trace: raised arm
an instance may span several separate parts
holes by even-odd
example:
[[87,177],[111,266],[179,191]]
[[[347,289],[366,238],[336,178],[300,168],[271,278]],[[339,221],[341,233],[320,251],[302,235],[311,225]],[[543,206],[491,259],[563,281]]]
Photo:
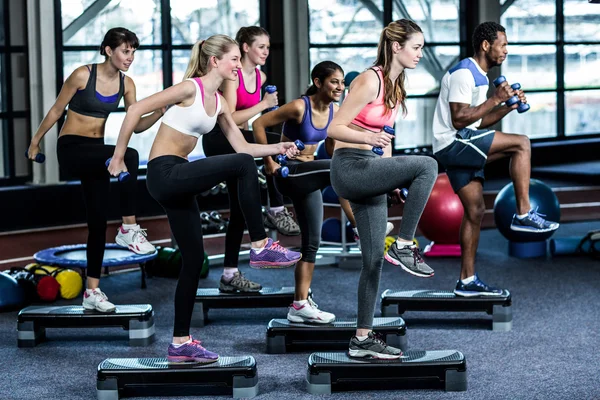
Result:
[[81,66],[74,71],[67,79],[63,85],[59,94],[55,102],[46,115],[40,124],[33,137],[28,152],[28,157],[33,160],[40,151],[39,144],[45,135],[63,114],[66,107],[79,89],[84,89],[90,74],[86,66]]
[[379,80],[375,73],[369,70],[360,74],[352,83],[349,93],[328,127],[328,136],[336,140],[350,143],[363,144],[367,144],[383,148],[389,145],[393,136],[383,133],[374,133],[355,130],[349,127],[352,121],[366,105],[373,101],[377,98],[379,87]]
[[[166,110],[166,107],[155,110],[151,113],[142,117],[134,129],[134,133],[140,133],[148,129],[156,123],[162,116]],[[129,107],[137,102],[136,87],[133,79],[128,76],[125,76],[125,92],[124,94],[125,110],[128,111]]]
[[195,97],[196,93],[195,83],[191,81],[184,81],[129,106],[124,120],[121,127],[112,159],[108,169],[111,175],[116,176],[121,172],[127,171],[123,159],[130,139],[135,128],[143,115],[147,114],[155,110],[163,108],[170,104],[179,104],[187,101],[191,103]]
[[[506,113],[502,114],[505,110],[496,111],[494,108],[509,99],[514,93],[511,87],[505,82],[497,87],[494,95],[478,106],[471,107],[474,85],[469,71],[465,70],[454,73],[451,77],[449,95],[449,101],[452,123],[455,129],[459,130],[468,126],[481,119],[481,127],[492,125],[488,123],[499,116],[498,120],[504,116],[511,109],[507,107]],[[492,116],[487,116],[491,113],[495,114]],[[484,119],[487,121],[484,125]]]
[[[223,95],[226,100],[230,110],[232,110],[232,117],[236,125],[242,125],[256,115],[262,112],[268,108],[276,106],[278,103],[277,96],[277,92],[270,94],[266,94],[259,103],[247,109],[236,111],[237,99],[237,89],[239,85],[239,80],[234,81],[223,81]],[[243,73],[239,69],[238,74]],[[260,90],[261,88],[256,89]]]
[[[499,121],[505,116],[519,106],[519,103],[516,103],[509,107],[505,105],[494,108],[491,112],[484,116],[480,124],[479,129],[483,129],[493,125]],[[519,96],[520,101],[526,103],[526,97],[522,90],[515,90],[514,93],[515,95]]]
[[286,154],[291,158],[296,156],[299,152],[295,145],[290,142],[282,142],[275,144],[253,144],[247,142],[231,115],[227,104],[221,97],[221,110],[217,121],[230,144],[237,153],[246,153],[256,157],[264,157],[279,154]]
[[[305,105],[303,100],[298,99],[284,105],[278,109],[267,113],[255,120],[252,125],[255,142],[259,144],[268,144],[266,132],[266,128],[278,125],[286,121],[294,120],[299,123],[304,113]],[[268,174],[272,174],[280,166],[270,157],[264,157],[263,159],[267,175]]]

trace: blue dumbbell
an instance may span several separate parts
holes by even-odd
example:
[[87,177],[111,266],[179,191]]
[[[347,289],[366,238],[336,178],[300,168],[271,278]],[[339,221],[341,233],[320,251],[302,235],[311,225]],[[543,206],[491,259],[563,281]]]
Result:
[[[35,157],[34,161],[38,163],[44,163],[46,158],[44,154],[42,153],[38,153]],[[28,158],[29,158],[27,150],[25,153],[25,157]]]
[[[396,203],[397,199],[395,194],[396,190],[393,191],[387,194],[387,204],[388,208],[400,203]],[[403,203],[406,202],[408,194],[408,189],[404,188],[403,188],[399,190],[399,197],[400,197],[399,201]]]
[[408,194],[408,189],[404,188],[403,187],[400,191],[400,195],[401,199],[405,202],[407,200]]
[[[286,155],[285,154],[281,154],[276,156],[276,159],[279,164],[283,166],[287,165],[288,159]],[[294,143],[299,150],[302,151],[306,148],[302,141],[298,140],[297,139]]]
[[[127,171],[119,173],[118,180],[119,182],[123,182],[127,181],[130,177],[130,176],[129,172],[125,172]],[[110,158],[106,160],[105,164],[108,169],[108,167],[109,165],[112,159],[113,158]]]
[[[527,103],[522,103],[519,99],[517,103],[518,103],[517,112],[520,113],[518,114],[526,112],[530,109],[530,105]],[[511,88],[514,90],[519,90],[521,89],[521,85],[519,83],[515,83],[511,85]]]
[[[265,88],[265,92],[271,94],[277,91],[277,87],[274,85],[267,85]],[[265,111],[271,111],[275,110],[279,108],[278,106],[274,106],[274,107],[269,108]]]
[[[391,135],[393,135],[395,134],[395,130],[391,127],[386,125],[386,126],[383,127],[383,131]],[[381,156],[384,154],[384,150],[380,147],[373,147],[372,150],[374,153],[380,156]]]
[[[286,166],[282,166],[282,167],[276,170],[274,174],[278,177],[285,178],[289,175],[289,168]],[[261,173],[265,174],[266,176],[265,165],[261,166]]]
[[[522,113],[527,111],[531,108],[528,104],[520,102],[519,97],[515,95],[509,99],[504,103],[509,107],[510,107],[518,103],[519,105],[517,109],[518,113]],[[495,87],[499,86],[499,85],[507,80],[504,76],[500,76],[494,80],[493,83]],[[518,82],[510,86],[514,90],[518,90],[522,87]]]

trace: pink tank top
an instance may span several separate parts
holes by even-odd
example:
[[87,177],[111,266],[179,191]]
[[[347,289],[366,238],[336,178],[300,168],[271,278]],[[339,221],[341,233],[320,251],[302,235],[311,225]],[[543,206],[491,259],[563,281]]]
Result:
[[249,93],[246,89],[243,78],[243,74],[240,69],[240,71],[238,71],[239,83],[237,90],[237,97],[236,110],[242,110],[250,108],[259,103],[261,99],[260,97],[261,79],[260,71],[257,67],[255,70],[256,74],[256,87],[254,93]]
[[373,132],[378,132],[382,130],[385,125],[389,126],[393,128],[398,111],[398,103],[393,109],[386,111],[384,103],[384,97],[385,91],[383,73],[380,67],[370,68],[377,73],[380,85],[377,98],[373,101],[365,106],[351,123],[353,124]]

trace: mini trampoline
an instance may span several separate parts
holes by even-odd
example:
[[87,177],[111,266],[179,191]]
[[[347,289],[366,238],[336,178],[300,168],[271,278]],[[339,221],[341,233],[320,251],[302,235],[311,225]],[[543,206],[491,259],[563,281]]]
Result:
[[[46,249],[35,253],[33,257],[38,263],[62,267],[79,267],[84,273],[87,266],[86,251],[86,244],[79,244],[77,245],[68,245]],[[146,280],[145,263],[157,257],[157,250],[150,254],[139,255],[127,249],[116,244],[106,244],[102,266],[105,267],[105,273],[108,273],[108,267],[139,264],[141,271],[141,287],[146,289]]]

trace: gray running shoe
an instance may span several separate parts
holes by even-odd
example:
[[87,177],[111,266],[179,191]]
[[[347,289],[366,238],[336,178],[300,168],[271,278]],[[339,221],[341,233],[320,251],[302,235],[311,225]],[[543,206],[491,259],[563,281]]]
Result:
[[220,282],[219,289],[221,292],[225,292],[229,293],[238,291],[241,292],[257,292],[263,289],[261,285],[245,278],[242,273],[238,271],[229,282],[225,282],[222,275]]
[[292,215],[285,207],[284,210],[273,215],[267,211],[266,218],[271,225],[275,226],[279,233],[288,236],[295,236],[300,234],[300,229],[298,225],[294,220]]
[[556,230],[559,226],[559,223],[548,221],[543,218],[546,215],[538,213],[537,208],[534,210],[530,210],[525,217],[521,219],[514,215],[512,221],[510,228],[515,231],[538,233],[543,233]]
[[434,276],[434,270],[427,265],[421,256],[419,248],[414,245],[406,245],[399,249],[396,241],[390,247],[388,251],[384,256],[386,261],[392,264],[400,267],[411,274],[420,277],[430,277]]
[[276,229],[275,225],[273,225],[268,217],[269,213],[267,209],[264,207],[262,207],[262,212],[263,216],[264,226],[269,229]]
[[389,360],[390,359],[399,359],[403,354],[401,350],[387,345],[382,339],[380,335],[372,331],[368,333],[368,338],[362,341],[358,340],[355,335],[351,340],[348,353],[350,357],[364,358],[383,359]]

